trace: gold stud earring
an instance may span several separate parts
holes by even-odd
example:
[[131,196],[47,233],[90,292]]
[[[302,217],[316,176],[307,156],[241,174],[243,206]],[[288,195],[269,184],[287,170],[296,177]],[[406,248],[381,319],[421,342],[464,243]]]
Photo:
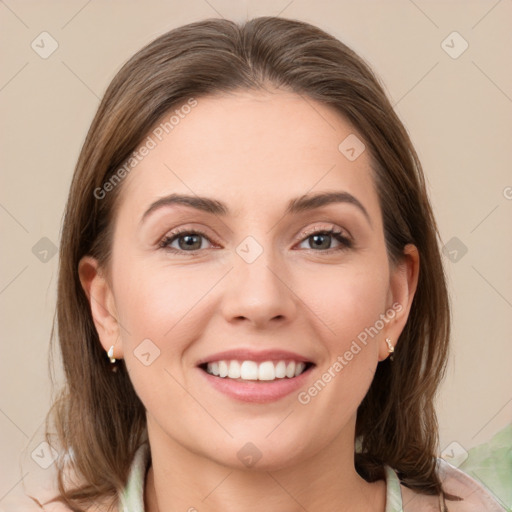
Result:
[[391,342],[391,340],[390,338],[386,338],[386,340],[385,340],[388,346],[388,353],[392,355],[390,355],[390,360],[393,361],[394,357],[394,347]]

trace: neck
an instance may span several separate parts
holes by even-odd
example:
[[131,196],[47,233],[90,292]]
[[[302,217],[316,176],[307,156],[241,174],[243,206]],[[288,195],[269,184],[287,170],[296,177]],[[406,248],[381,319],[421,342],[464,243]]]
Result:
[[144,496],[146,512],[233,512],[241,510],[248,512],[271,510],[275,512],[303,512],[307,510],[336,512],[354,510],[385,512],[386,485],[383,480],[370,484],[360,477],[355,470],[353,460],[353,439],[350,444],[341,436],[314,456],[274,470],[241,469],[224,465],[186,449],[166,436],[166,443],[159,443],[162,437],[148,429],[152,458],[152,462],[146,477]]

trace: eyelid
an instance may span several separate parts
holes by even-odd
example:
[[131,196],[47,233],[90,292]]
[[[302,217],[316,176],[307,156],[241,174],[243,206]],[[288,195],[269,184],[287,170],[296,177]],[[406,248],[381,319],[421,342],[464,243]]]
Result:
[[299,241],[302,241],[309,236],[318,232],[334,230],[335,232],[339,232],[344,235],[349,240],[353,241],[353,237],[347,229],[343,228],[331,223],[326,223],[322,226],[317,225],[311,228],[301,231],[299,237]]

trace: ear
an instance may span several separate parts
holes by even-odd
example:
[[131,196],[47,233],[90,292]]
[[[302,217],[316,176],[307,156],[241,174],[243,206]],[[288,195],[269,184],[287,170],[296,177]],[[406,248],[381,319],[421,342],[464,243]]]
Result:
[[120,359],[122,355],[122,344],[118,343],[120,332],[114,298],[111,288],[106,277],[102,271],[96,259],[89,256],[85,256],[79,261],[78,271],[81,284],[88,299],[90,305],[92,317],[101,343],[104,350],[108,352],[111,346],[114,346],[113,358]]
[[390,276],[390,286],[388,296],[388,307],[389,317],[394,311],[394,315],[386,325],[379,347],[379,361],[386,359],[389,355],[389,347],[384,338],[390,338],[392,346],[396,346],[397,341],[406,324],[416,290],[419,276],[419,253],[415,245],[409,244],[404,247],[403,258],[399,262],[392,266]]

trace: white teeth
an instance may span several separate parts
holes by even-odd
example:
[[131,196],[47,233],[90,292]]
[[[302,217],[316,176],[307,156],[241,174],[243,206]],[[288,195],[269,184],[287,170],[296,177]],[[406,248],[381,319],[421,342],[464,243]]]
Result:
[[228,374],[228,366],[226,362],[227,361],[219,361],[219,376],[222,377],[226,377]]
[[306,365],[304,362],[286,361],[283,360],[275,362],[271,361],[266,361],[258,364],[257,362],[248,360],[243,361],[233,360],[221,360],[216,362],[208,363],[206,370],[210,374],[224,378],[249,380],[272,381],[278,379],[298,377],[305,369]]
[[275,379],[275,370],[274,365],[271,361],[267,361],[260,364],[259,367],[258,376],[259,380],[265,380],[269,381]]
[[234,379],[240,378],[241,376],[241,369],[240,365],[238,361],[234,360],[229,363],[228,377]]
[[216,376],[220,375],[219,374],[219,366],[218,362],[212,362],[210,366],[211,373]]
[[275,377],[278,378],[284,378],[286,375],[286,363],[283,361],[279,361],[275,367]]
[[251,361],[244,361],[241,365],[241,372],[240,378],[247,380],[258,380],[258,363]]
[[294,376],[296,377],[300,375],[303,371],[305,368],[305,364],[302,362],[298,362],[296,365],[295,372]]

